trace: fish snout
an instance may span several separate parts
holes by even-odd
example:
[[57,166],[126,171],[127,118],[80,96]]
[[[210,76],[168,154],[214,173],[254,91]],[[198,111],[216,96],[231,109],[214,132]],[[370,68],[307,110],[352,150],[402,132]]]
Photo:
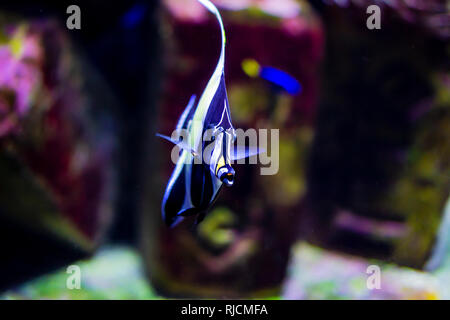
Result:
[[225,184],[227,186],[232,186],[234,182],[235,172],[233,168],[231,166],[227,165],[219,169],[218,174],[218,176],[221,182]]

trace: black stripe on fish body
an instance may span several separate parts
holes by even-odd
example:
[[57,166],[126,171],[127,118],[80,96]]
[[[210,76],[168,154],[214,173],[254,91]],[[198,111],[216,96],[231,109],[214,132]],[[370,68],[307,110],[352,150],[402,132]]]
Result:
[[218,88],[211,102],[209,107],[204,121],[205,127],[213,125],[219,125],[225,130],[233,127],[231,123],[231,116],[228,101],[226,89],[225,84],[224,75],[222,74],[221,80]]
[[[179,173],[177,177],[174,177],[171,187],[166,193],[163,202],[162,212],[164,221],[169,227],[175,225],[183,219],[184,217],[198,215],[202,213],[206,214],[209,209],[217,197],[219,191],[212,181],[216,178],[205,164],[185,164]],[[186,174],[191,174],[190,185],[190,199],[186,199],[187,195],[186,190]],[[189,203],[189,207],[185,206]]]
[[166,191],[165,197],[163,201],[162,208],[163,218],[165,222],[169,227],[176,223],[179,218],[178,216],[179,212],[183,210],[183,205],[185,201],[186,194],[185,181],[186,172],[185,172],[184,167],[179,174],[175,179],[170,189]]
[[208,208],[209,205],[214,194],[214,188],[211,177],[209,167],[204,164],[193,164],[192,167],[191,190],[191,200],[194,207],[204,210]]
[[[202,222],[205,218],[207,214],[210,209],[214,204],[217,201],[219,193],[222,187],[222,183],[215,192],[215,193],[209,203],[203,208],[196,208],[196,210],[191,211],[184,215],[182,216],[190,216],[197,215],[197,217],[195,223],[197,225]],[[210,175],[213,180],[216,177]]]
[[202,183],[200,184],[192,184],[191,193],[191,201],[194,207],[179,213],[180,216],[185,217],[197,215],[196,224],[200,223],[204,218],[210,208],[216,200],[220,191],[221,185],[216,189],[213,183],[213,179],[216,179],[215,175],[212,174],[208,167],[200,164],[195,164],[197,165],[193,165],[192,174],[193,175],[192,180],[201,179]]

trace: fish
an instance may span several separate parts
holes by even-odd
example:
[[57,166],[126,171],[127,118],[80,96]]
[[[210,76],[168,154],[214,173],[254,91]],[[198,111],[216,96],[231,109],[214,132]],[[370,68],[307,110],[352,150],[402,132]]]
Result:
[[217,198],[223,185],[228,187],[232,186],[235,180],[235,172],[231,165],[231,161],[242,159],[256,155],[263,151],[256,147],[236,146],[236,131],[232,125],[230,109],[225,83],[225,76],[224,72],[226,35],[222,19],[218,9],[208,0],[197,0],[210,12],[215,16],[219,24],[221,32],[221,49],[218,63],[203,92],[198,101],[194,94],[191,98],[179,119],[174,132],[184,132],[183,139],[177,139],[175,135],[169,136],[158,134],[156,135],[180,147],[179,156],[164,193],[161,209],[164,222],[170,227],[176,226],[188,216],[197,216],[196,224],[200,223]]
[[249,76],[253,78],[259,77],[265,80],[272,85],[275,90],[283,92],[286,92],[291,95],[296,95],[302,92],[302,87],[298,80],[286,72],[280,69],[274,67],[268,66],[261,66],[256,60],[252,59],[245,59],[242,63],[242,68],[245,73]]

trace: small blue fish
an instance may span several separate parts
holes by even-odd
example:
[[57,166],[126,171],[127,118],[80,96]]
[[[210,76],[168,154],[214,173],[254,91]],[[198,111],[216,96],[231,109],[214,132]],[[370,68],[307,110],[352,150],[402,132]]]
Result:
[[253,78],[259,77],[265,80],[274,86],[275,89],[287,92],[291,95],[296,95],[302,92],[302,88],[300,84],[293,76],[282,70],[273,67],[267,66],[261,66],[256,60],[252,59],[245,59],[242,63],[242,67],[245,73],[249,76]]
[[[225,45],[226,41],[224,27],[219,11],[209,0],[197,0],[217,17],[221,30],[222,44],[218,64],[197,104],[195,94],[190,100],[179,120],[176,129],[177,133],[183,130],[187,133],[187,137],[181,141],[159,134],[159,136],[175,144],[181,148],[181,153],[166,189],[162,204],[162,216],[168,226],[175,226],[187,216],[197,215],[197,224],[202,220],[216,198],[223,184],[227,186],[233,185],[235,177],[235,172],[231,166],[231,160],[237,160],[253,156],[259,153],[257,148],[247,148],[233,145],[236,138],[235,130],[232,124],[224,77]],[[203,137],[209,132],[212,138],[208,141]],[[209,161],[205,162],[206,157]]]

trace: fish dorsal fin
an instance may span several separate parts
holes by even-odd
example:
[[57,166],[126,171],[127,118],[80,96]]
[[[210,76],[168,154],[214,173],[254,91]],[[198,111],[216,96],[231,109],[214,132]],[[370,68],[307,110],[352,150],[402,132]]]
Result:
[[221,31],[221,51],[217,65],[206,87],[201,96],[193,119],[194,125],[193,134],[191,138],[192,145],[198,147],[201,142],[202,137],[203,125],[208,109],[220,85],[224,71],[225,51],[226,36],[222,19],[218,10],[213,3],[208,0],[197,0],[209,11],[214,14],[218,21]]
[[[209,11],[215,15],[217,19],[220,26],[221,32],[221,51],[217,65],[215,70],[208,83],[203,95],[210,89],[209,87],[215,88],[212,91],[213,96],[218,87],[224,70],[225,52],[225,48],[226,38],[225,31],[222,19],[220,14],[217,8],[208,0],[198,0],[202,5],[206,7]],[[202,95],[201,99],[204,97]],[[212,100],[212,98],[208,100]]]
[[[225,45],[226,39],[225,32],[222,19],[220,14],[218,10],[213,3],[209,0],[197,0],[212,13],[215,15],[220,25],[222,38],[222,47],[221,56],[223,55],[224,57]],[[223,63],[222,66],[223,68]]]

